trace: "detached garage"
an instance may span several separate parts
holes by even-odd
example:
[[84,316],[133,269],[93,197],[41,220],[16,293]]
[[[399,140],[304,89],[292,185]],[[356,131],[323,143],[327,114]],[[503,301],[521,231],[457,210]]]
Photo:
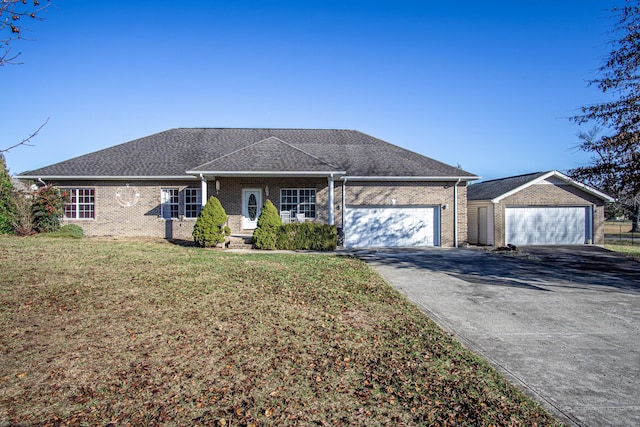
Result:
[[520,245],[555,245],[604,244],[604,203],[614,201],[611,197],[572,179],[557,171],[550,171],[512,177],[478,183],[468,187],[468,201],[467,206],[469,243],[484,245],[503,246],[507,244]]

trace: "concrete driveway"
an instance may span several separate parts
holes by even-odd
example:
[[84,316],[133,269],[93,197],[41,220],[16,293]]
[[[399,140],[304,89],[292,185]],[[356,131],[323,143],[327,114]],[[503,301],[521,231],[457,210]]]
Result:
[[498,254],[479,249],[362,250],[353,253],[371,265],[402,293],[466,346],[489,361],[517,386],[546,407],[568,425],[591,426],[640,426],[640,264],[598,247],[531,247],[519,249],[517,254]]

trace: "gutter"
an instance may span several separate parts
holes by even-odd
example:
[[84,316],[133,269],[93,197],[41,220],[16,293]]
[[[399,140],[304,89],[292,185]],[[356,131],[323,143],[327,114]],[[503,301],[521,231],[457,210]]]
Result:
[[192,175],[176,176],[80,176],[58,175],[15,175],[17,179],[37,179],[60,180],[114,180],[112,181],[120,180],[195,180],[200,178]]
[[347,173],[343,171],[186,171],[188,174],[213,176],[220,177],[296,177],[302,177],[306,176],[313,177],[328,177],[338,175],[344,175]]
[[[480,179],[480,176],[466,176],[462,177],[458,176],[353,176],[349,175],[349,180],[356,181],[457,181],[458,183],[462,181],[470,181]],[[341,178],[346,181],[346,176]]]

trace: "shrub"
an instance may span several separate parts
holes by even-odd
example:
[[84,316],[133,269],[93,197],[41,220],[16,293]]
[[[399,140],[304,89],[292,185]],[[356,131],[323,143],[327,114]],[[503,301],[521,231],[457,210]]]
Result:
[[283,224],[282,223],[277,210],[270,200],[266,200],[257,222],[257,226],[252,235],[252,242],[257,249],[271,250],[276,249],[276,244],[279,227]]
[[13,219],[12,225],[14,233],[20,236],[27,236],[35,233],[34,226],[34,222],[32,208],[32,196],[16,191],[12,193],[13,202],[15,207],[15,215]]
[[47,185],[36,190],[33,200],[32,211],[35,229],[39,232],[51,232],[60,229],[60,220],[63,216],[64,198],[66,194],[61,192],[56,188],[51,185]]
[[231,231],[229,227],[225,225],[228,219],[227,215],[219,200],[212,196],[207,202],[199,214],[193,229],[192,235],[196,244],[202,247],[213,247],[225,241],[225,236],[229,235]]
[[328,225],[312,223],[293,223],[282,225],[279,229],[276,244],[277,249],[290,250],[304,250],[327,251],[335,250],[337,243],[337,227]]

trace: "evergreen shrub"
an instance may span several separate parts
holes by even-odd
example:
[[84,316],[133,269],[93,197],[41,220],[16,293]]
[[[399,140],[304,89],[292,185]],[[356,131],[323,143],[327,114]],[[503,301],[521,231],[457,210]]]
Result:
[[284,250],[303,250],[326,251],[332,251],[336,249],[337,245],[337,228],[326,224],[308,223],[292,223],[282,225],[279,229],[276,244],[276,248]]
[[225,241],[225,237],[229,235],[231,231],[229,227],[225,225],[228,219],[226,212],[217,198],[212,196],[207,202],[199,214],[193,229],[192,235],[197,245],[203,247],[213,247]]
[[252,243],[256,249],[273,250],[277,248],[276,245],[279,227],[283,224],[277,210],[270,200],[266,200],[257,222],[257,226],[252,235]]

